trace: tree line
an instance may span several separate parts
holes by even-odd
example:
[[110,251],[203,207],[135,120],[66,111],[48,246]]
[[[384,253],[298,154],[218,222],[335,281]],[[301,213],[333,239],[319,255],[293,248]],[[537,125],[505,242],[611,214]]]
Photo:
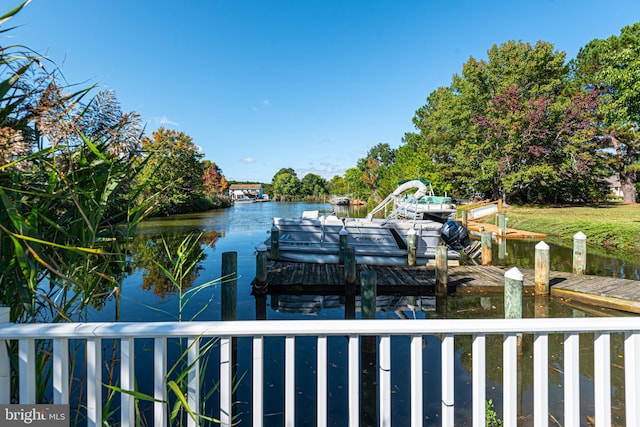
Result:
[[[437,191],[463,198],[475,196],[517,203],[583,203],[604,201],[611,191],[607,177],[615,176],[619,178],[625,202],[636,203],[640,162],[640,22],[623,28],[619,34],[605,39],[594,39],[581,49],[576,57],[567,61],[566,54],[556,50],[551,43],[540,41],[534,44],[512,41],[489,48],[486,61],[471,57],[453,77],[449,86],[438,88],[428,95],[425,105],[419,108],[412,119],[416,130],[405,135],[399,148],[393,149],[383,142],[375,146],[353,168],[347,169],[343,177],[334,177],[328,187],[358,194],[387,194],[394,189],[398,181],[410,178],[420,178],[430,180]],[[273,191],[292,191],[296,188],[277,185]],[[283,179],[277,173],[273,182]]]

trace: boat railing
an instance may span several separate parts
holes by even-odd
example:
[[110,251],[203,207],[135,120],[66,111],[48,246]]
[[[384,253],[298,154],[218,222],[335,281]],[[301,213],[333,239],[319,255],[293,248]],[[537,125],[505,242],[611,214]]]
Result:
[[[36,387],[36,349],[46,348],[51,354],[52,379],[49,386],[54,404],[69,404],[71,390],[69,345],[83,343],[85,356],[81,358],[85,380],[87,426],[103,425],[103,404],[107,390],[113,390],[103,374],[103,348],[110,346],[118,351],[119,376],[118,389],[134,390],[138,371],[152,367],[153,399],[150,424],[164,426],[168,424],[167,369],[167,340],[182,338],[187,342],[188,372],[184,399],[196,414],[195,419],[188,418],[189,426],[197,424],[204,393],[198,380],[204,367],[200,360],[203,342],[213,337],[219,340],[215,348],[218,354],[219,410],[207,416],[218,418],[223,426],[235,425],[234,412],[233,339],[246,339],[251,355],[239,369],[249,371],[243,381],[250,381],[252,426],[269,425],[264,405],[266,392],[281,394],[284,404],[284,425],[295,425],[297,412],[308,416],[318,426],[327,426],[329,398],[328,374],[336,375],[328,359],[328,340],[336,336],[346,338],[345,377],[339,381],[347,392],[348,419],[344,425],[360,426],[360,401],[364,397],[360,379],[364,369],[361,360],[361,346],[368,337],[374,337],[373,346],[377,354],[375,396],[378,426],[392,426],[394,398],[398,387],[406,387],[410,396],[410,420],[412,426],[423,426],[425,389],[439,388],[440,424],[446,426],[460,425],[454,417],[458,365],[456,343],[464,336],[471,338],[472,380],[471,418],[473,426],[484,426],[487,415],[487,391],[491,386],[487,373],[487,338],[494,335],[502,336],[502,408],[499,415],[505,425],[518,425],[521,371],[518,345],[523,335],[533,335],[533,373],[532,377],[533,425],[548,425],[551,416],[549,410],[549,369],[562,371],[564,398],[562,426],[578,426],[588,416],[593,416],[597,426],[612,426],[612,364],[624,365],[624,399],[615,405],[624,407],[627,426],[640,426],[640,324],[636,318],[619,318],[507,319],[329,320],[316,320],[104,323],[26,324],[3,323],[0,328],[0,403],[37,404]],[[315,347],[315,395],[316,408],[295,406],[301,378],[295,372],[302,342],[308,358],[309,345]],[[593,342],[593,413],[581,413],[581,365],[591,360],[580,358],[585,339]],[[135,394],[119,391],[121,426],[135,424]],[[266,362],[283,356],[277,366],[282,368],[283,390],[276,390],[265,384]],[[424,336],[435,336],[439,343],[440,367],[426,366],[423,344]],[[552,333],[563,336],[563,355],[550,363],[549,343]],[[284,338],[284,356],[268,354],[265,342],[273,337]],[[392,380],[392,367],[399,363],[411,371],[408,383]],[[139,363],[135,343],[142,339],[152,341],[144,350],[153,363]],[[624,336],[624,354],[612,359],[612,334]],[[401,342],[395,337],[408,337],[409,352],[391,352]],[[17,347],[17,363],[13,366],[7,349]],[[9,378],[18,375],[19,389],[12,391]],[[424,381],[425,375],[439,375],[439,380]],[[313,337],[313,345],[306,339],[297,344],[300,337]],[[6,346],[9,341],[17,341],[17,346]]]

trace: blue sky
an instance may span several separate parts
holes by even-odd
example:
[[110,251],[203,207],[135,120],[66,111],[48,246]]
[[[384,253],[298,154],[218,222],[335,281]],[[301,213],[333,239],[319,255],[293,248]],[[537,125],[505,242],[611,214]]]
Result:
[[[484,59],[490,46],[513,40],[528,42],[547,41],[571,58],[590,40],[619,34],[621,27],[640,21],[640,1],[548,0],[504,1],[440,0],[404,1],[270,0],[256,1],[226,0],[108,0],[33,0],[9,24],[18,26],[2,44],[23,44],[46,55],[60,66],[68,82],[95,84],[101,89],[113,89],[124,111],[137,111],[147,125],[147,134],[161,126],[187,133],[208,159],[217,163],[229,180],[269,182],[280,168],[294,168],[299,178],[310,172],[328,178],[343,174],[379,142],[397,148],[405,133],[414,131],[412,116],[438,86],[447,86],[469,58]],[[20,1],[3,2],[3,13]]]

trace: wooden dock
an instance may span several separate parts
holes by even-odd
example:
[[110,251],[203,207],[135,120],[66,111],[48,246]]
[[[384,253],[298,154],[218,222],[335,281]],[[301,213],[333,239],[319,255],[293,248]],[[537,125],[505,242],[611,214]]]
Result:
[[[625,279],[574,274],[563,272],[551,271],[549,277],[552,296],[608,308],[640,314],[640,281]],[[279,262],[269,261],[268,266],[267,283],[264,289],[254,288],[254,292],[265,292],[269,294],[328,295],[339,295],[345,293],[345,279],[343,265],[329,264]],[[359,293],[360,273],[367,270],[376,272],[377,282],[377,291],[379,295],[435,295],[435,268],[431,266],[379,266],[357,265],[356,293]],[[504,291],[504,275],[507,268],[492,266],[448,266],[448,295],[476,293],[497,293]],[[534,294],[535,271],[531,269],[520,269],[524,277],[525,294]]]
[[[506,227],[504,235],[500,236],[499,225],[494,225],[499,222],[499,216],[504,215],[502,200],[485,200],[480,202],[465,206],[462,212],[462,217],[456,220],[462,222],[467,228],[471,234],[478,235],[482,232],[489,232],[496,236],[507,239],[545,239],[547,234],[514,229]],[[481,222],[483,217],[495,217],[495,224]],[[506,217],[504,223],[506,226]]]
[[[541,233],[533,232],[506,227],[505,235],[501,237],[508,239],[545,239],[547,234]],[[471,234],[479,235],[481,232],[481,227],[485,232],[489,232],[497,236],[499,235],[499,228],[497,225],[484,223],[476,221],[467,221],[467,228]]]

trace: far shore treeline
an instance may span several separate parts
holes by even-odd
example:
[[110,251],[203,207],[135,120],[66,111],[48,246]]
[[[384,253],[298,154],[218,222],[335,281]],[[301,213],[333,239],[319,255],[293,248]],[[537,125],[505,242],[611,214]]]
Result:
[[[0,303],[12,307],[12,321],[34,321],[44,317],[51,321],[78,319],[78,311],[98,295],[110,294],[127,271],[125,244],[141,220],[149,216],[208,210],[231,205],[223,166],[215,163],[215,152],[203,154],[186,130],[157,129],[146,132],[136,112],[123,112],[114,91],[101,91],[66,83],[54,62],[22,44],[6,45],[10,39],[9,19],[29,2],[24,2],[1,16],[0,93]],[[299,178],[291,165],[282,165],[270,183],[263,183],[267,194],[274,200],[344,194],[371,200],[388,195],[402,179],[422,178],[432,182],[436,191],[458,198],[478,197],[503,200],[511,204],[586,203],[604,201],[610,194],[609,177],[618,177],[626,202],[636,203],[640,145],[640,22],[604,40],[594,39],[581,49],[576,58],[568,58],[550,43],[511,41],[488,47],[487,59],[470,58],[452,78],[450,85],[431,92],[413,117],[415,132],[405,134],[399,147],[393,150],[387,142],[378,142],[342,175],[327,179],[311,173]],[[64,291],[54,302],[36,296],[43,281]]]
[[[623,28],[620,33],[603,40],[594,39],[581,49],[576,58],[568,58],[550,43],[540,41],[534,44],[512,41],[490,47],[486,59],[470,58],[452,78],[450,85],[433,91],[412,118],[416,131],[405,134],[399,147],[393,150],[388,143],[379,142],[342,175],[328,179],[311,173],[299,178],[292,167],[281,167],[269,183],[263,183],[264,191],[273,200],[317,199],[333,194],[378,200],[392,191],[400,180],[419,178],[431,181],[436,191],[461,199],[477,197],[517,204],[580,204],[604,201],[612,196],[612,179],[618,184],[625,202],[636,204],[640,163],[640,22]],[[156,200],[151,213],[156,215],[208,209],[225,205],[228,183],[218,164],[204,160],[186,134],[159,128],[150,138],[142,137],[142,156],[156,167],[147,178],[153,181],[145,192]]]

